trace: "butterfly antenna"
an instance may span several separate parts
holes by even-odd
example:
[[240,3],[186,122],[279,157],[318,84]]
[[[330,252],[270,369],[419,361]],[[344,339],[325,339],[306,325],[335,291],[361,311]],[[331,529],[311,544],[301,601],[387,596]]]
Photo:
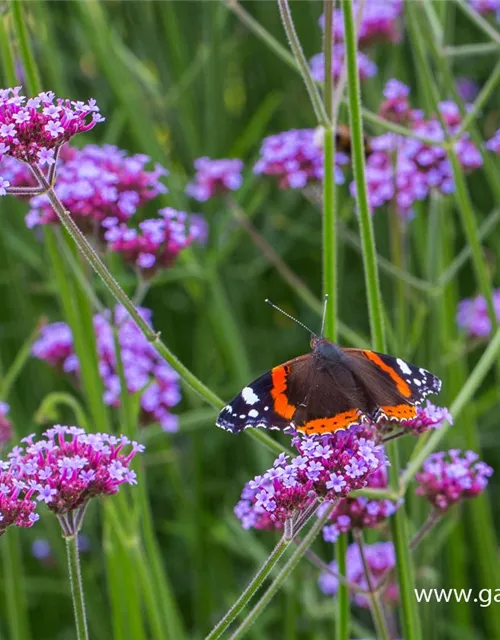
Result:
[[265,299],[265,302],[278,311],[293,321],[307,330],[310,334],[314,336],[315,334],[311,329],[294,317],[292,316],[276,305],[271,301],[269,299]]
[[328,300],[329,297],[328,294],[325,294],[324,299],[324,304],[322,320],[321,328],[321,332],[320,335],[322,339],[324,335],[325,324],[326,320],[326,316]]

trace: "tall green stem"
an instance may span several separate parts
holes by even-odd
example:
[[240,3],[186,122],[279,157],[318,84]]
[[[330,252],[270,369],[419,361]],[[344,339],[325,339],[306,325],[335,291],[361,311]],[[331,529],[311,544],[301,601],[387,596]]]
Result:
[[261,598],[246,617],[231,637],[231,640],[236,640],[244,636],[251,626],[277,593],[314,541],[328,520],[336,504],[330,504],[321,517],[317,519],[289,559]]
[[337,259],[337,240],[335,194],[335,144],[333,114],[333,78],[332,69],[333,47],[333,24],[334,0],[325,0],[324,58],[325,62],[324,102],[329,124],[324,130],[324,169],[323,192],[323,227],[322,231],[323,243],[323,284],[324,294],[328,296],[328,305],[325,326],[325,336],[333,340],[337,340],[338,292]]
[[261,567],[230,609],[206,638],[206,640],[218,640],[222,635],[243,609],[256,592],[261,586],[287,549],[291,542],[283,536],[277,544],[265,562]]
[[295,29],[288,0],[278,0],[279,7],[283,25],[296,62],[305,84],[318,122],[325,127],[329,126],[329,118],[315,82],[312,76]]
[[373,347],[379,351],[385,351],[385,344],[383,310],[376,258],[375,240],[365,178],[365,158],[360,89],[357,65],[357,43],[354,20],[352,0],[345,0],[343,7],[347,69],[348,77],[348,96],[349,112],[352,140],[353,169],[356,188],[356,195],[363,253],[363,258],[370,323]]
[[390,636],[380,601],[380,594],[377,592],[375,584],[373,582],[373,578],[366,556],[362,531],[360,530],[354,530],[354,536],[359,548],[361,558],[366,581],[368,586],[368,595],[370,602],[370,608],[375,627],[378,640],[390,640]]
[[[365,175],[365,162],[360,90],[357,63],[357,43],[352,0],[345,0],[343,5],[346,57],[348,73],[348,94],[353,153],[353,161],[356,195],[360,225],[366,286],[373,348],[379,351],[385,351],[385,340],[382,303],[376,258],[375,238],[369,206]],[[404,508],[400,508],[391,519],[392,532],[395,545],[402,605],[403,623],[406,640],[415,640],[421,637],[418,614],[413,596],[414,578]],[[393,488],[397,486],[399,471],[397,443],[388,444],[388,453],[391,460],[390,473],[390,481]]]
[[85,606],[85,601],[80,566],[77,535],[66,537],[65,538],[69,575],[74,612],[77,640],[89,640]]

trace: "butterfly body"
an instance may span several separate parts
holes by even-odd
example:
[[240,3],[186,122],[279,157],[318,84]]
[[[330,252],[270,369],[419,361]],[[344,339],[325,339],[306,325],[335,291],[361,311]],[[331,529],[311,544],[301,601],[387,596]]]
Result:
[[438,393],[441,387],[441,381],[431,373],[401,359],[367,350],[342,348],[329,340],[313,336],[311,343],[312,351],[271,369],[242,390],[218,415],[217,425],[236,434],[249,426],[286,431],[294,430],[309,434],[324,434],[347,428],[352,425],[370,421],[377,422],[384,420],[399,421],[410,420],[416,416],[416,407],[429,394]]

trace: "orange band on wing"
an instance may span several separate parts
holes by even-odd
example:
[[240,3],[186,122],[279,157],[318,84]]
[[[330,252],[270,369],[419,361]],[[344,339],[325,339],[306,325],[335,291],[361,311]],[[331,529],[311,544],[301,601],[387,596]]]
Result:
[[351,425],[360,423],[366,420],[366,416],[360,411],[356,409],[353,409],[346,412],[340,413],[334,416],[326,418],[320,418],[309,421],[302,425],[295,427],[299,431],[308,434],[323,434],[332,433],[338,430],[346,429]]
[[289,404],[286,394],[288,369],[284,366],[277,366],[271,370],[272,380],[273,386],[271,390],[271,395],[274,401],[274,411],[279,415],[290,421],[295,412],[296,408],[294,405]]
[[387,373],[396,384],[398,391],[405,397],[411,397],[411,390],[409,386],[396,372],[393,368],[384,363],[380,357],[375,353],[368,350],[363,351],[363,352],[367,358],[375,364],[381,369]]
[[416,406],[404,404],[400,405],[390,406],[381,406],[380,410],[382,413],[381,417],[385,417],[390,419],[403,420],[410,420],[417,416],[417,411]]

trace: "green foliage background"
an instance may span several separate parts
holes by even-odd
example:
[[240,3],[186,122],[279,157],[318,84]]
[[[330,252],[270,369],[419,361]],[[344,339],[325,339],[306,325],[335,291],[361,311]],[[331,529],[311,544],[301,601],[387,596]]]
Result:
[[[169,190],[161,203],[203,213],[210,225],[209,248],[188,256],[156,280],[145,301],[166,344],[210,388],[227,400],[260,371],[308,350],[308,335],[262,303],[267,296],[314,328],[318,327],[321,292],[321,217],[318,196],[279,190],[271,181],[251,175],[262,137],[288,129],[317,125],[299,74],[223,4],[216,2],[94,2],[33,2],[3,6],[1,41],[11,43],[19,72],[26,60],[15,11],[20,13],[43,88],[74,99],[96,98],[106,121],[75,143],[113,143],[131,152],[146,153],[169,169]],[[147,492],[162,563],[155,562],[134,535],[136,524],[125,525],[122,539],[113,533],[113,515],[93,504],[84,527],[93,547],[82,559],[92,638],[202,638],[228,607],[273,546],[274,534],[244,532],[231,512],[244,483],[272,463],[272,454],[245,434],[234,438],[214,427],[215,412],[187,389],[179,408],[181,432],[170,437],[154,426],[144,432]],[[396,219],[382,210],[374,216],[389,351],[425,366],[444,378],[443,404],[451,404],[485,346],[466,341],[454,325],[457,300],[478,290],[455,200],[435,196],[417,207],[399,254],[395,242]],[[0,542],[4,552],[0,585],[0,633],[3,638],[65,639],[74,636],[63,544],[55,520],[46,513],[33,530],[8,533]],[[56,322],[64,317],[58,297],[62,287],[43,236],[25,228],[26,204],[4,197],[0,203],[0,368],[5,374],[42,317]],[[493,588],[498,566],[494,524],[498,519],[498,479],[493,476],[488,497],[453,514],[416,556],[419,586]],[[305,559],[285,588],[248,634],[248,638],[333,638],[335,608],[316,586],[317,572]],[[293,287],[236,222],[224,197],[196,207],[182,194],[196,156],[245,158],[245,185],[235,197],[244,214],[303,285]],[[346,185],[338,189],[341,344],[369,345],[369,330],[362,262],[354,204]],[[445,445],[480,448],[484,459],[498,470],[498,379],[493,370],[467,405]],[[85,402],[64,378],[40,363],[29,359],[7,397],[19,437],[41,429],[36,413],[47,394],[64,391]],[[454,604],[420,606],[426,638],[493,638],[500,627],[496,606]],[[380,68],[377,77],[363,83],[363,106],[376,112],[384,83],[393,76],[412,85],[412,102],[429,111],[429,90],[419,81],[412,39],[407,29],[401,45],[380,45],[371,51]],[[493,173],[479,170],[467,180],[478,225],[491,225],[482,242],[493,287],[499,281],[498,185],[491,177],[498,168],[491,159]],[[448,44],[455,46],[485,41],[486,37],[454,1],[430,3]],[[321,50],[320,3],[295,1],[291,7],[307,57]],[[498,60],[498,48],[485,55],[447,56],[454,76],[470,75],[482,87]],[[286,43],[275,2],[259,0],[241,5],[284,47]],[[473,124],[485,139],[498,127],[500,96],[495,86]],[[164,591],[148,595],[134,563],[138,553],[147,559],[146,572],[165,571]],[[55,558],[43,565],[30,555],[30,545],[38,536],[50,539]],[[368,637],[371,621],[357,609],[351,637]],[[406,504],[415,527],[423,519],[424,511],[409,491]],[[129,293],[134,290],[133,276],[118,263],[112,270]],[[442,98],[448,97],[444,75],[436,62],[433,69]],[[56,407],[51,421],[75,421],[67,407]],[[63,279],[71,291],[79,289],[63,260]],[[332,556],[332,546],[317,542],[317,551],[328,561]],[[0,86],[10,85],[5,55]],[[162,635],[150,619],[160,609]],[[404,459],[416,443],[411,440],[401,445]],[[92,280],[97,293],[109,303],[99,282]],[[370,134],[383,131],[369,121],[365,126]],[[121,415],[110,418],[121,431]],[[157,200],[143,214],[154,214]],[[347,121],[347,108],[341,108],[341,120]]]

